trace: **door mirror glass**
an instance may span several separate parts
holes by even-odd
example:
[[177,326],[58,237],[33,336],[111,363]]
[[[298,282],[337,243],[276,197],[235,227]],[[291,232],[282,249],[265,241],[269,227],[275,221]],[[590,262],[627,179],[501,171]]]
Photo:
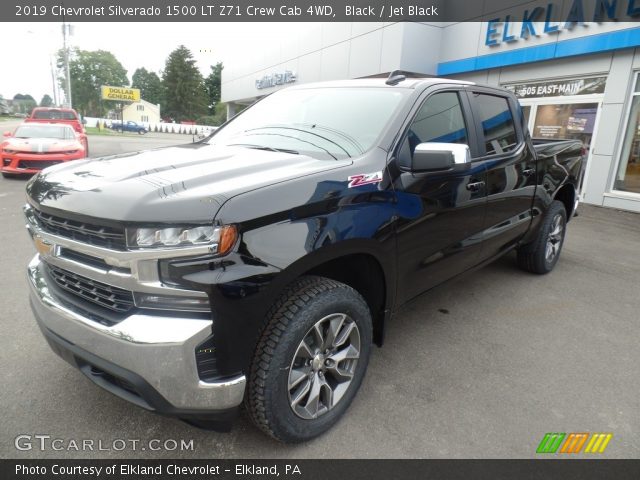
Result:
[[463,144],[445,143],[422,143],[417,145],[413,154],[411,170],[415,172],[423,172],[443,170],[448,170],[459,164],[466,164],[470,162],[470,154],[469,147]]

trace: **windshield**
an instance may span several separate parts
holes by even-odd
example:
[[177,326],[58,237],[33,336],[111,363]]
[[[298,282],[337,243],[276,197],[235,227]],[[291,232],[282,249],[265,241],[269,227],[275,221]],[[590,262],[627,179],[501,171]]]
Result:
[[338,159],[352,157],[362,154],[372,147],[398,108],[408,90],[393,88],[323,88],[280,91],[262,100],[215,133],[209,144],[230,146],[234,145],[261,149],[305,154],[319,158]]
[[67,126],[48,126],[28,125],[24,125],[17,128],[14,136],[17,138],[45,138],[66,139],[70,139],[74,138],[73,130]]
[[36,110],[33,114],[33,119],[52,119],[73,120],[77,119],[74,113],[70,111],[63,111],[53,109],[55,110]]

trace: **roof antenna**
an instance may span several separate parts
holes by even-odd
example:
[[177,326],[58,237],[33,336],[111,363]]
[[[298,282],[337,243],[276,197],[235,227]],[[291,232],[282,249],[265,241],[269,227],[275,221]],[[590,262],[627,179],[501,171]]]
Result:
[[405,76],[403,71],[401,70],[395,70],[390,73],[388,79],[384,82],[388,85],[392,85],[390,86],[396,85],[401,82],[405,80],[406,80],[406,76]]

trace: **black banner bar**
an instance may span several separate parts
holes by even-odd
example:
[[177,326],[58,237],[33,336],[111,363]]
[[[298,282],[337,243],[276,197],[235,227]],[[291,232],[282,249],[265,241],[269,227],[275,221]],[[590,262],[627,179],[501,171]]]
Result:
[[228,22],[331,22],[335,21],[390,22],[408,21],[423,22],[449,22],[494,21],[500,23],[534,23],[545,25],[545,31],[553,31],[556,25],[566,29],[590,22],[634,22],[640,20],[640,0],[618,0],[614,1],[594,0],[495,0],[489,1],[465,0],[231,0],[118,0],[5,0],[0,3],[0,18],[4,21],[29,22],[61,21],[72,22],[174,22]]
[[317,480],[321,479],[356,480],[453,479],[457,480],[538,479],[589,480],[594,479],[637,480],[640,476],[640,460],[551,459],[547,460],[294,460],[71,460],[0,460],[0,479],[5,480],[34,480],[38,479],[83,480],[95,479],[110,480],[130,479],[135,480],[148,480],[259,479],[286,479]]

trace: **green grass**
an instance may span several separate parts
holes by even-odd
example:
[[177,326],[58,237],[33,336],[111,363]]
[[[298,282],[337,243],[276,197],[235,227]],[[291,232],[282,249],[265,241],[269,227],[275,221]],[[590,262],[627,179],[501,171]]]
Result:
[[85,127],[85,130],[88,135],[98,135],[111,136],[118,135],[117,133],[111,130],[107,129],[99,129],[96,127]]

